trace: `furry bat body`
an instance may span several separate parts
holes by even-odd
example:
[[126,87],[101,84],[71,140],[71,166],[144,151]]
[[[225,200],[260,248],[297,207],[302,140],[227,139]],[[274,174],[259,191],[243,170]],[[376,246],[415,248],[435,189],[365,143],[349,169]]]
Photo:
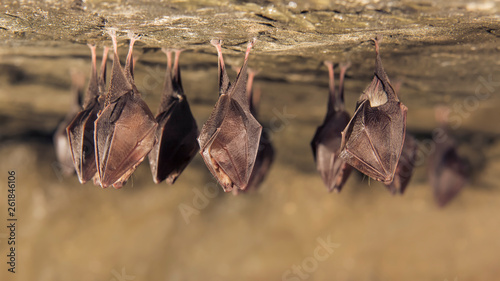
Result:
[[339,157],[342,138],[342,132],[349,122],[350,118],[349,114],[345,111],[344,98],[344,78],[346,70],[350,65],[345,65],[341,66],[340,82],[338,95],[335,91],[333,63],[329,62],[324,63],[328,67],[329,73],[329,94],[327,112],[323,124],[318,127],[311,143],[313,154],[317,169],[320,174],[325,185],[329,191],[340,191],[351,173],[352,168],[344,160]]
[[379,39],[374,39],[376,52],[375,73],[374,77],[371,83],[364,92],[358,102],[356,110],[351,120],[342,133],[341,156],[348,164],[374,179],[389,185],[393,180],[396,169],[401,153],[404,141],[406,129],[406,118],[407,108],[399,100],[383,68],[379,52]]
[[169,184],[173,184],[177,178],[191,161],[200,148],[197,141],[198,131],[196,121],[192,114],[186,97],[183,91],[178,63],[181,51],[176,51],[173,72],[171,66],[171,52],[165,49],[161,50],[167,54],[168,62],[162,99],[156,118],[158,125],[156,132],[157,143],[153,147],[148,156],[153,177],[154,183],[159,183],[165,179]]
[[246,91],[247,65],[249,54],[254,42],[250,42],[247,48],[243,65],[234,83],[230,85],[223,60],[220,40],[211,42],[217,49],[219,61],[219,98],[211,115],[204,125],[198,138],[200,149],[200,153],[211,173],[215,176],[226,192],[236,188],[244,190],[247,186],[255,163],[262,127],[251,113]]
[[155,135],[157,124],[152,112],[142,98],[134,83],[133,76],[133,60],[132,56],[133,46],[136,39],[130,35],[130,44],[124,71],[120,64],[117,49],[116,34],[110,31],[113,42],[114,55],[111,80],[103,108],[95,122],[95,132],[94,137],[97,169],[100,183],[103,188],[113,185],[116,189],[122,187],[136,168],[150,151],[156,141]]

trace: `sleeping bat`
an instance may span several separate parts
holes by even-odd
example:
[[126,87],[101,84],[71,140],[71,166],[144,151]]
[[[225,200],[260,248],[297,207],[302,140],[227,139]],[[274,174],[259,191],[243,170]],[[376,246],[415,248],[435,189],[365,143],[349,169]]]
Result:
[[394,180],[389,184],[385,184],[386,186],[392,194],[397,194],[395,193],[403,194],[412,176],[415,163],[417,155],[418,146],[416,141],[414,137],[406,133],[401,155],[395,171]]
[[458,155],[456,142],[454,138],[449,134],[449,130],[447,124],[447,116],[449,112],[449,109],[437,107],[436,114],[441,125],[441,130],[442,134],[438,140],[435,140],[435,151],[429,157],[428,172],[430,184],[433,187],[435,200],[440,207],[443,207],[458,194],[467,182],[469,177],[469,169],[466,161]]
[[81,98],[84,86],[84,78],[82,74],[78,73],[72,73],[72,81],[71,92],[73,100],[69,111],[63,120],[58,126],[54,135],[53,138],[57,161],[58,161],[60,170],[64,177],[72,175],[75,171],[73,164],[72,154],[71,149],[70,143],[68,140],[68,135],[66,131],[66,127],[70,124],[75,116],[81,109]]
[[379,52],[379,38],[374,39],[376,55],[375,66],[375,74],[371,83],[365,90],[358,101],[355,113],[342,133],[342,140],[340,157],[345,160],[348,164],[374,179],[389,185],[393,180],[396,169],[401,153],[405,137],[407,107],[400,102],[383,68]]
[[209,118],[202,128],[198,141],[200,146],[200,153],[210,171],[218,181],[227,193],[234,188],[243,190],[247,187],[254,165],[259,145],[262,127],[252,114],[246,92],[247,64],[250,51],[255,41],[253,40],[248,44],[243,65],[234,83],[230,84],[222,55],[221,41],[212,40],[211,44],[216,47],[218,54],[218,64],[219,98]]
[[350,118],[349,114],[345,111],[344,98],[344,79],[345,73],[349,65],[347,64],[341,66],[340,82],[338,94],[335,92],[335,88],[333,64],[327,61],[325,63],[329,71],[329,95],[326,115],[322,125],[318,127],[311,143],[314,160],[316,164],[318,172],[320,173],[324,183],[330,192],[334,190],[339,193],[342,187],[350,175],[352,168],[345,161],[339,157],[342,138],[342,132],[349,122]]
[[[263,181],[269,171],[271,165],[274,159],[274,149],[269,135],[266,130],[263,130],[260,138],[258,150],[254,166],[247,185],[246,189],[240,191],[247,191],[253,189],[257,189]],[[258,115],[258,107],[260,100],[260,91],[253,91],[252,87],[255,75],[255,71],[248,69],[248,80],[246,90],[250,106],[250,111],[256,119]],[[239,189],[233,189],[233,193],[237,194]]]
[[66,131],[71,148],[72,162],[77,173],[80,182],[84,184],[95,176],[97,171],[94,148],[94,123],[97,118],[97,114],[102,108],[102,104],[101,95],[104,93],[106,81],[106,69],[108,49],[107,47],[104,48],[99,78],[96,67],[96,46],[89,45],[92,55],[91,74],[83,105],[83,110],[78,113],[70,124],[67,126]]
[[133,34],[129,34],[130,40],[129,50],[126,61],[125,72],[121,66],[117,52],[117,44],[115,30],[109,32],[112,39],[114,54],[111,79],[104,103],[104,107],[95,122],[95,132],[94,136],[97,170],[101,186],[105,188],[111,185],[116,188],[121,188],[136,168],[150,151],[156,141],[155,135],[157,123],[150,109],[142,99],[140,94],[135,85],[133,78],[133,46],[136,39]]
[[199,147],[197,140],[198,132],[196,121],[192,114],[186,97],[183,91],[180,69],[178,64],[181,51],[176,51],[173,72],[171,66],[171,51],[165,49],[161,49],[167,56],[168,61],[163,94],[156,118],[158,125],[156,132],[157,141],[148,156],[153,177],[154,182],[157,184],[166,179],[167,183],[173,184],[198,151]]

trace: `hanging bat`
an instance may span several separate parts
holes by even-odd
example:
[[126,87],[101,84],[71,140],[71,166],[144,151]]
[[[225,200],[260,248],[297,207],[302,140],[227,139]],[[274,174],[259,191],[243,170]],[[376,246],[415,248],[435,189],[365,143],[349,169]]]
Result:
[[330,192],[334,190],[339,193],[342,187],[350,175],[352,168],[344,160],[339,157],[342,138],[342,132],[349,122],[350,118],[349,114],[345,111],[344,98],[344,79],[345,73],[349,65],[347,64],[341,66],[340,82],[338,94],[335,91],[335,86],[333,64],[330,62],[324,62],[329,71],[329,96],[328,100],[327,113],[322,125],[318,127],[311,144],[314,160],[316,164],[318,172],[320,173],[324,183]]
[[430,155],[428,168],[429,180],[432,187],[433,187],[435,200],[440,207],[443,207],[458,194],[467,182],[469,177],[469,173],[468,166],[465,160],[458,155],[456,142],[454,138],[449,134],[449,130],[447,124],[447,117],[449,112],[448,108],[437,107],[436,110],[437,119],[441,124],[441,128],[442,136],[437,140],[435,140],[435,151]]
[[129,34],[130,40],[129,50],[124,71],[120,64],[117,52],[116,31],[109,31],[112,39],[114,54],[111,81],[106,95],[103,109],[95,122],[95,132],[94,136],[97,170],[101,186],[105,188],[111,185],[116,188],[121,188],[152,148],[156,140],[155,135],[157,124],[152,112],[142,98],[134,83],[133,76],[133,46],[136,39],[133,34]]
[[72,175],[75,171],[75,167],[74,169],[70,143],[68,140],[68,135],[66,131],[66,127],[70,124],[75,116],[81,109],[81,98],[84,86],[84,78],[82,74],[78,73],[72,73],[72,80],[71,93],[73,100],[69,111],[63,120],[58,126],[54,135],[53,138],[57,161],[58,161],[60,170],[64,177]]
[[91,51],[92,57],[91,74],[83,105],[83,110],[78,113],[66,129],[69,143],[71,147],[72,163],[77,173],[80,182],[84,184],[95,176],[97,171],[94,148],[94,123],[97,118],[97,114],[102,108],[101,95],[104,93],[106,81],[106,69],[108,49],[107,47],[104,48],[99,78],[96,67],[96,46],[88,45]]
[[219,98],[211,115],[202,128],[198,141],[201,149],[200,153],[209,169],[222,186],[224,191],[228,192],[235,188],[244,190],[247,186],[253,169],[258,149],[262,127],[252,114],[246,93],[247,65],[249,55],[255,41],[251,41],[248,45],[243,65],[234,83],[230,85],[222,55],[221,42],[213,39],[212,44],[217,48],[218,56]]
[[417,153],[418,148],[417,143],[414,137],[406,133],[401,155],[395,171],[394,180],[389,184],[385,184],[386,186],[392,194],[397,194],[395,193],[403,194],[412,176],[415,164]]
[[[247,191],[253,189],[257,189],[261,184],[268,173],[274,159],[274,149],[269,135],[266,130],[263,130],[261,134],[257,155],[255,161],[254,167],[247,185],[246,189],[239,191]],[[256,73],[250,69],[248,69],[248,80],[247,84],[246,91],[248,98],[250,107],[250,111],[256,119],[258,115],[258,107],[260,100],[260,91],[253,91],[253,84],[254,78]],[[233,191],[236,195],[238,193],[238,189],[233,189]]]
[[166,179],[167,183],[173,184],[177,178],[191,161],[200,148],[197,141],[198,131],[196,121],[192,114],[186,97],[183,92],[180,69],[178,64],[181,51],[176,51],[174,64],[172,72],[171,65],[171,52],[166,49],[161,49],[167,56],[168,61],[164,87],[162,98],[156,119],[158,126],[156,132],[157,141],[148,156],[153,177],[154,182],[157,184]]
[[345,160],[348,164],[374,179],[389,185],[393,180],[396,169],[401,153],[404,141],[406,128],[406,118],[407,108],[399,100],[383,68],[379,52],[379,39],[372,39],[375,43],[376,56],[375,65],[375,74],[373,80],[361,96],[354,114],[349,123],[342,133],[342,140],[340,157]]

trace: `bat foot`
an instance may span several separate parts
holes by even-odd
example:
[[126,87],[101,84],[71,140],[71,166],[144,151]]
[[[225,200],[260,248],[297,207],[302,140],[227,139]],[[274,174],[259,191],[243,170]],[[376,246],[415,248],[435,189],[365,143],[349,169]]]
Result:
[[218,49],[220,49],[221,48],[222,40],[218,39],[213,39],[210,41],[211,45],[212,45]]
[[333,69],[333,62],[328,60],[326,60],[322,63],[328,68],[332,67],[331,68]]
[[256,38],[254,38],[248,43],[246,52],[245,57],[245,61],[248,60],[248,55],[249,57],[250,52],[254,45],[256,41]]
[[131,40],[135,41],[140,39],[141,37],[141,35],[136,34],[132,31],[128,31],[127,34],[128,38]]
[[344,72],[349,68],[350,68],[352,64],[351,61],[346,61],[348,62],[344,62],[340,63],[340,64],[341,71],[345,71]]
[[377,34],[374,38],[371,38],[371,41],[373,41],[375,45],[376,53],[378,56],[379,52],[379,44],[381,43],[383,36],[381,34]]
[[111,38],[112,39],[113,49],[115,53],[119,53],[117,51],[117,42],[116,33],[116,29],[109,29],[107,33],[108,33],[108,34]]

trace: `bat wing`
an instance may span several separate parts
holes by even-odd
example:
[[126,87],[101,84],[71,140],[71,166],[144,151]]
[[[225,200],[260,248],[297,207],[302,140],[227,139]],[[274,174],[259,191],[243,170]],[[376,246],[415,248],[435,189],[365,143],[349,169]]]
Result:
[[203,153],[211,144],[216,134],[220,131],[218,130],[224,119],[226,114],[229,107],[229,103],[230,99],[229,99],[228,95],[224,94],[220,95],[218,100],[209,118],[203,126],[201,130],[200,134],[198,138],[199,145],[201,150],[200,153],[204,154]]
[[95,122],[95,137],[97,165],[101,186],[106,187],[116,183],[116,187],[120,186],[127,180],[122,176],[127,175],[127,178],[150,151],[155,141],[155,132],[157,124],[150,110],[141,98],[129,92],[108,105],[103,110],[101,114]]
[[404,140],[406,124],[406,107],[398,101],[390,100],[383,105],[371,108],[369,100],[361,102],[353,117],[345,129],[342,134],[341,156],[347,163],[360,171],[376,180],[386,183],[392,182],[397,164],[400,157]]
[[88,108],[80,112],[66,129],[71,149],[73,163],[78,175],[79,181],[83,184],[93,178],[97,171],[94,147],[94,123],[97,118],[97,114],[100,108],[99,104],[95,98],[95,102],[90,104]]
[[199,146],[197,141],[198,133],[197,125],[185,96],[180,96],[175,102],[169,102],[170,105],[165,112],[159,114],[156,119],[158,123],[158,127],[156,133],[157,142],[153,147],[149,155],[150,166],[155,184],[167,179],[168,184],[173,184],[177,178],[185,168],[191,161],[199,149]]
[[394,179],[392,183],[386,186],[393,194],[398,193],[403,194],[412,176],[415,164],[417,152],[418,147],[415,138],[410,135],[406,135],[400,159],[395,172]]
[[330,191],[335,190],[340,191],[351,172],[351,168],[344,160],[339,157],[342,138],[342,134],[341,133],[349,122],[349,115],[344,111],[340,111],[327,115],[323,124],[317,130],[311,144],[312,149],[317,168],[320,173],[324,183]]
[[254,117],[247,111],[242,108],[239,103],[231,99],[228,105],[227,111],[222,122],[216,132],[210,140],[210,146],[202,150],[202,155],[206,163],[210,170],[219,181],[223,187],[225,191],[231,191],[234,185],[240,189],[245,189],[252,171],[257,153],[262,127]]

